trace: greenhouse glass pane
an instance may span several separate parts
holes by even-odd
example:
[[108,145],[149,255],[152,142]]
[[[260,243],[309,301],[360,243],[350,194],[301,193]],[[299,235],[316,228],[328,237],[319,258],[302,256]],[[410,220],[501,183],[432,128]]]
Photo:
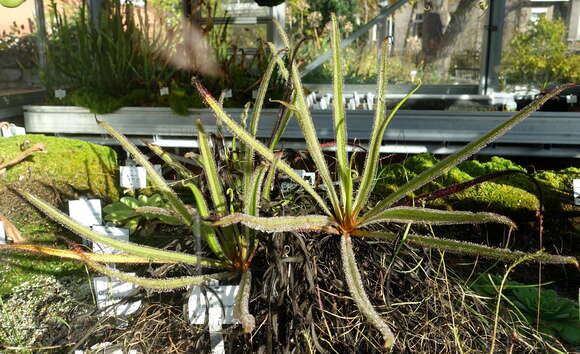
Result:
[[[393,39],[392,47],[390,51],[389,80],[390,84],[410,84],[416,79],[422,79],[424,84],[433,85],[466,84],[478,85],[482,57],[481,52],[485,33],[484,28],[486,24],[486,8],[474,0],[438,0],[430,2],[430,7],[426,8],[423,2],[410,2],[402,6],[391,16],[380,23],[358,39],[345,50],[345,70],[347,74],[347,83],[371,83],[376,81],[378,48],[382,38],[390,35]],[[311,13],[304,16],[307,21],[290,21],[294,31],[301,29],[315,39],[304,45],[303,52],[308,59],[313,59],[328,48],[329,35],[327,22],[315,14]],[[368,17],[366,22],[356,18],[352,24],[348,18],[340,22],[343,36],[347,37],[379,13],[378,7],[373,16]],[[308,82],[330,82],[330,62],[305,77]],[[306,24],[317,23],[317,28],[311,28]]]
[[536,1],[522,2],[518,0],[506,0],[506,6],[502,45],[503,46],[501,67],[495,68],[499,78],[500,90],[506,90],[512,92],[537,92],[562,83],[579,81],[580,77],[580,0]]

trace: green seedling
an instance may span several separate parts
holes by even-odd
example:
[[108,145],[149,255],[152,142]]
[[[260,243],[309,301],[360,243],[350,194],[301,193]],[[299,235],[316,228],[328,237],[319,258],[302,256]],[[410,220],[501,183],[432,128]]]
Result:
[[168,213],[167,204],[160,194],[154,194],[150,196],[141,195],[136,198],[127,196],[122,198],[118,201],[108,205],[103,208],[104,215],[104,220],[108,221],[128,229],[131,235],[139,229],[141,234],[149,234],[153,232],[158,224],[180,225],[182,222],[176,213],[169,211]]

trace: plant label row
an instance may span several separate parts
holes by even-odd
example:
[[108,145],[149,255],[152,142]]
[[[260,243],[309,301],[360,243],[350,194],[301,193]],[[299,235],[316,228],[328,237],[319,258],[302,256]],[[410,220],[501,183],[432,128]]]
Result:
[[573,182],[573,193],[574,201],[575,205],[580,205],[580,179],[574,179]]
[[11,137],[25,135],[26,131],[24,127],[20,127],[13,124],[6,124],[8,125],[3,125],[0,129],[0,136],[5,137]]
[[102,220],[101,201],[98,199],[81,199],[77,200],[73,200],[68,202],[69,211],[69,215],[72,219],[81,224],[85,226],[89,226],[98,225],[102,224]]
[[6,235],[4,228],[4,224],[1,220],[0,222],[0,244],[7,244],[7,240]]

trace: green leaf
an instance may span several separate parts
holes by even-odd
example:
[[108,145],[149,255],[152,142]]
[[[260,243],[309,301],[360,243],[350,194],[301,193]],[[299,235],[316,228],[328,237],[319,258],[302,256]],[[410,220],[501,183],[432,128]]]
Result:
[[[220,259],[225,260],[226,257],[216,234],[212,228],[202,223],[200,226],[201,235],[209,246],[213,253]],[[184,186],[190,189],[194,197],[197,208],[201,217],[206,218],[210,215],[208,206],[202,192],[200,191],[198,187],[193,184],[189,183],[183,183]]]
[[333,232],[332,227],[335,226],[333,219],[327,216],[321,215],[294,216],[272,217],[260,217],[239,213],[234,213],[221,218],[217,221],[212,223],[213,226],[223,227],[238,223],[242,224],[253,229],[265,232],[275,232],[298,231],[302,230],[307,231],[323,231],[336,233],[336,231]]
[[[214,112],[217,118],[226,124],[232,133],[242,140],[244,143],[252,145],[256,152],[263,156],[267,160],[272,163],[277,159],[273,151],[269,149],[242,128],[231,118],[227,114],[200,82],[197,78],[193,78],[192,81],[199,92],[201,96]],[[324,201],[318,193],[311,187],[309,183],[300,177],[288,164],[280,160],[276,164],[276,166],[298,184],[304,188],[318,203],[325,213],[331,216],[331,212]]]
[[332,44],[333,62],[333,93],[334,97],[333,104],[333,112],[335,136],[337,165],[340,187],[341,197],[341,201],[344,207],[343,215],[351,215],[352,207],[352,197],[353,191],[352,178],[346,150],[347,141],[346,116],[342,100],[343,96],[343,76],[340,49],[340,35],[337,20],[334,12],[332,15],[332,36],[331,40]]
[[[403,104],[421,87],[421,82],[403,98],[389,113],[384,119],[385,109],[385,98],[384,100],[385,90],[384,83],[387,79],[379,77],[379,95],[373,128],[369,143],[369,149],[366,159],[361,182],[355,202],[355,215],[358,215],[367,202],[371,192],[373,189],[377,179],[376,177],[378,168],[380,149],[383,139],[385,131],[388,125]],[[381,75],[386,76],[387,59],[386,42],[383,42],[383,62],[381,66]]]
[[52,219],[66,227],[86,239],[106,245],[135,256],[144,257],[161,261],[177,262],[215,268],[223,268],[224,264],[220,261],[172,251],[167,251],[123,241],[99,234],[88,227],[81,225],[49,204],[27,192],[20,192],[29,202],[37,207]]
[[212,153],[207,137],[200,120],[196,120],[196,127],[198,134],[198,142],[201,155],[201,159],[209,189],[212,199],[214,207],[220,216],[226,215],[228,211],[222,185],[217,170],[217,166]]
[[276,171],[276,164],[278,160],[278,157],[270,166],[265,181],[263,191],[263,197],[264,199],[269,201],[270,199],[270,194],[272,189],[272,185],[275,177]]
[[414,191],[443,174],[447,172],[461,162],[504,134],[514,126],[520,122],[542,106],[545,102],[554,97],[567,88],[574,86],[576,84],[568,84],[559,87],[553,90],[542,97],[531,103],[508,120],[500,124],[488,132],[478,139],[470,143],[454,154],[440,161],[433,167],[422,172],[406,184],[380,202],[362,217],[363,221],[372,217],[379,213],[408,194]]
[[462,211],[447,211],[425,208],[403,207],[394,207],[386,210],[372,218],[367,219],[360,227],[366,226],[370,224],[385,222],[406,223],[414,223],[434,225],[467,224],[472,224],[487,223],[491,222],[504,224],[515,229],[516,227],[515,223],[508,218],[497,214],[481,212],[477,213]]
[[177,172],[180,177],[186,179],[190,179],[194,178],[192,172],[176,160],[172,158],[170,154],[166,152],[158,146],[154,144],[146,142],[147,147],[152,151],[158,156],[169,166],[176,172]]
[[310,113],[304,96],[304,92],[296,64],[292,62],[292,80],[296,97],[297,112],[296,117],[303,134],[308,150],[317,170],[317,172],[321,177],[328,191],[328,197],[334,210],[334,215],[338,220],[342,220],[343,216],[343,212],[335,189],[334,188],[332,179],[322,151]]
[[135,209],[135,214],[141,216],[145,217],[150,220],[154,219],[158,219],[167,224],[173,225],[177,225],[184,224],[184,222],[175,211],[168,209],[159,207],[149,206],[143,206]]
[[220,279],[229,278],[235,276],[235,273],[231,272],[226,272],[197,276],[173,278],[164,278],[158,279],[141,277],[100,265],[94,262],[88,261],[87,264],[98,272],[103,274],[109,277],[132,283],[147,289],[162,291],[165,291],[184,288],[194,285],[200,285],[212,279]]
[[[276,59],[279,55],[276,53],[272,53],[272,57],[261,80],[252,114],[249,132],[252,136],[256,136],[262,109],[272,74],[276,65]],[[246,144],[246,152],[245,156],[246,164],[246,171],[252,171],[254,160],[254,150],[251,144]]]
[[101,254],[79,251],[73,251],[36,245],[14,244],[0,244],[0,248],[14,250],[23,251],[31,253],[40,254],[46,256],[55,256],[61,258],[83,261],[83,260],[88,259],[95,262],[104,263],[127,264],[152,263],[177,263],[175,262],[157,260],[145,257],[133,256],[125,254]]
[[367,296],[356,261],[352,245],[351,236],[344,233],[341,237],[341,254],[345,276],[349,291],[358,308],[365,317],[382,335],[385,342],[384,344],[385,348],[390,348],[393,344],[395,339],[393,334],[387,323],[381,317],[376,311]]
[[262,185],[267,167],[268,166],[262,165],[257,167],[253,174],[251,175],[251,179],[249,185],[246,189],[244,213],[250,215],[255,216],[259,216],[259,208],[261,196]]
[[[518,251],[514,251],[503,248],[496,248],[478,244],[442,238],[409,234],[407,237],[406,242],[414,246],[429,248],[435,248],[444,251],[459,254],[463,254],[495,259],[503,261],[515,261],[523,257],[528,257],[533,254]],[[529,261],[532,261],[553,264],[570,264],[579,267],[579,262],[575,257],[565,256],[553,255],[542,252]],[[397,234],[388,232],[378,232],[357,230],[352,233],[355,236],[369,237],[391,241],[397,240]]]

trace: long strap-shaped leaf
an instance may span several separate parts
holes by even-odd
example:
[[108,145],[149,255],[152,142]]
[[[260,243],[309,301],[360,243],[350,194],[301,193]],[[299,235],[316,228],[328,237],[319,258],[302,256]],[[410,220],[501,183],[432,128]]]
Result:
[[[221,246],[218,238],[216,234],[212,228],[202,223],[200,226],[200,228],[202,235],[201,235],[207,243],[214,254],[219,258],[223,260],[227,258]],[[203,218],[207,218],[210,214],[209,209],[206,202],[202,192],[198,187],[193,184],[189,183],[185,183],[184,186],[190,189],[194,197],[195,202],[200,215]]]
[[[377,113],[375,116],[375,121],[378,117],[379,121],[374,123],[373,130],[369,143],[369,151],[365,162],[365,166],[361,182],[355,203],[355,214],[357,217],[361,210],[367,202],[377,180],[376,176],[378,168],[380,147],[383,139],[384,133],[388,125],[400,108],[421,86],[421,82],[401,100],[397,104],[389,113],[385,118],[381,118],[384,113],[385,100],[382,103],[383,107],[379,109],[377,106]],[[382,54],[386,57],[386,52]],[[381,70],[386,70],[386,66]],[[382,111],[381,115],[379,115],[379,111]],[[383,46],[386,47],[386,42]],[[378,104],[381,104],[380,99]]]
[[[513,261],[530,254],[519,251],[514,251],[503,248],[495,248],[478,244],[442,238],[409,234],[405,240],[410,244],[416,246],[428,248],[436,248],[443,251],[459,254],[463,254],[483,257],[497,259],[504,261]],[[533,261],[552,264],[571,264],[580,267],[579,260],[574,257],[554,255],[545,253],[541,253]],[[353,236],[359,236],[368,237],[393,241],[397,240],[397,234],[388,232],[376,232],[361,230],[357,230],[353,232]]]
[[246,189],[244,212],[246,214],[255,216],[259,216],[259,209],[261,196],[262,184],[268,166],[264,165],[259,165],[256,169],[252,175],[249,184]]
[[239,285],[239,289],[234,306],[233,313],[234,318],[238,320],[241,323],[245,333],[251,333],[255,327],[255,319],[253,315],[249,312],[249,305],[251,285],[251,272],[248,268],[248,270],[242,273],[241,280]]
[[405,196],[433,180],[454,167],[461,162],[481,149],[488,144],[504,134],[510,129],[534,112],[547,101],[552,98],[565,89],[573,86],[576,84],[569,84],[558,87],[537,100],[531,103],[507,121],[500,124],[478,139],[467,145],[459,151],[452,155],[440,161],[433,167],[424,171],[379,203],[363,216],[362,221],[374,216]]
[[[296,64],[292,62],[292,68],[291,73],[294,90],[296,97],[296,104],[297,112],[296,117],[303,134],[308,150],[316,167],[318,173],[321,177],[328,192],[328,197],[334,210],[334,216],[341,221],[343,212],[326,162],[324,157],[308,107],[306,103],[299,73]],[[335,100],[341,98],[334,97]]]
[[198,142],[203,166],[210,193],[215,209],[220,216],[225,216],[228,212],[222,185],[217,172],[217,166],[204,129],[200,120],[196,120],[196,127],[198,135]]
[[61,249],[36,245],[18,244],[0,244],[0,248],[22,251],[39,254],[46,256],[54,256],[62,258],[82,261],[84,259],[88,259],[95,262],[104,263],[127,264],[154,263],[177,263],[174,261],[163,261],[144,257],[134,256],[123,254],[101,254]]
[[[256,136],[262,109],[271,77],[277,63],[276,60],[278,53],[272,53],[272,57],[261,80],[252,114],[249,131],[252,136]],[[245,176],[248,180],[252,173],[254,160],[254,150],[251,144],[245,144],[245,154],[244,158],[246,162]]]
[[396,207],[388,209],[373,217],[366,220],[360,227],[375,223],[387,222],[402,223],[415,223],[433,225],[470,224],[489,223],[491,222],[504,224],[512,228],[516,228],[515,223],[507,217],[492,213],[483,212],[477,213],[462,211],[448,211],[425,208],[403,207]]
[[335,224],[332,218],[328,216],[322,215],[291,216],[271,217],[260,217],[239,213],[234,213],[220,219],[211,225],[222,227],[238,223],[245,225],[253,229],[265,232],[276,232],[299,231],[303,230],[326,231],[336,233],[336,231],[333,232],[332,229]]
[[389,349],[393,344],[395,339],[393,333],[388,325],[375,310],[366,293],[356,261],[352,245],[351,235],[346,234],[341,235],[341,256],[347,284],[352,297],[360,311],[372,325],[380,331],[385,342],[384,346]]
[[27,192],[21,192],[21,195],[51,218],[81,236],[94,242],[96,242],[118,249],[131,255],[149,258],[161,261],[178,262],[215,268],[223,268],[224,264],[220,261],[207,258],[199,257],[183,253],[162,250],[119,240],[98,233],[85,226],[78,223],[51,205]]
[[167,291],[184,288],[194,285],[200,285],[211,279],[222,279],[235,276],[236,273],[230,272],[226,272],[197,276],[173,278],[163,278],[159,279],[142,277],[136,276],[107,267],[91,261],[87,261],[87,264],[98,272],[103,274],[109,277],[132,283],[147,289],[162,291]]
[[214,112],[217,118],[226,124],[232,133],[239,137],[244,143],[253,145],[254,149],[258,153],[271,163],[277,160],[276,167],[286,174],[298,184],[316,200],[325,213],[332,216],[332,214],[324,201],[317,192],[286,163],[276,158],[274,153],[241,127],[230,117],[228,115],[205,88],[198,79],[194,78],[192,80],[201,96]]
[[381,124],[385,115],[386,107],[386,100],[385,93],[387,66],[387,38],[382,42],[381,55],[381,62],[377,82],[377,105],[376,105],[372,131],[369,141],[369,149],[367,153],[363,173],[355,201],[354,212],[356,217],[367,200],[375,183],[377,172],[380,148],[384,134],[384,129],[386,126],[381,130]]
[[343,102],[343,81],[342,62],[340,52],[340,34],[336,17],[333,12],[332,17],[332,34],[331,38],[333,58],[333,93],[334,97],[333,104],[333,114],[335,135],[336,149],[337,167],[342,205],[344,206],[344,215],[351,215],[352,205],[353,182],[347,155],[346,146],[348,139],[347,134],[346,117]]
[[184,221],[189,227],[193,227],[193,218],[185,205],[178,197],[175,193],[153,167],[146,157],[138,150],[136,146],[123,135],[117,131],[109,124],[103,121],[98,121],[98,124],[102,127],[118,141],[125,150],[131,154],[142,167],[144,167],[153,184],[157,187],[164,196],[175,211],[180,214]]
[[191,179],[195,177],[192,172],[179,162],[174,159],[170,154],[165,151],[160,147],[154,144],[150,143],[146,143],[147,147],[165,162],[169,166],[176,172],[177,172],[180,177],[186,179]]

